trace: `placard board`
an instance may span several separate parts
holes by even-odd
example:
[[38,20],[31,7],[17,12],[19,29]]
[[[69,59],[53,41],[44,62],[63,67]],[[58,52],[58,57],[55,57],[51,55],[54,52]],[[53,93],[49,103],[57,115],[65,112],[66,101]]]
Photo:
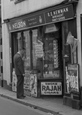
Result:
[[41,95],[62,95],[62,82],[41,82]]

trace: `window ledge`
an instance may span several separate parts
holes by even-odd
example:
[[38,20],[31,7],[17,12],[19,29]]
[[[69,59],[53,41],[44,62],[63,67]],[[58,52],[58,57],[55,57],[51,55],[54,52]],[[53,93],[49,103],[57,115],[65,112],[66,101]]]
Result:
[[19,1],[15,1],[15,4],[25,1],[26,0],[21,0]]

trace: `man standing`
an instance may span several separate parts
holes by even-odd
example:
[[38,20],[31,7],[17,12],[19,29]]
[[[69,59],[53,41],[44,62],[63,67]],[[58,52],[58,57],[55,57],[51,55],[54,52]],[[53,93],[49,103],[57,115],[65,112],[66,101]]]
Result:
[[24,91],[23,87],[24,83],[24,78],[25,74],[24,69],[24,63],[23,59],[25,55],[25,48],[24,50],[23,48],[19,50],[14,56],[14,63],[15,71],[17,78],[17,98],[23,99],[25,96],[24,95]]

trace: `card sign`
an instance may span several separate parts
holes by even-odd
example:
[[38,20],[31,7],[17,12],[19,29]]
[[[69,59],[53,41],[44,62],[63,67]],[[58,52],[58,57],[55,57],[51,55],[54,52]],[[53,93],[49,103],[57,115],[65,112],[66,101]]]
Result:
[[41,82],[41,95],[62,95],[62,83],[60,82]]

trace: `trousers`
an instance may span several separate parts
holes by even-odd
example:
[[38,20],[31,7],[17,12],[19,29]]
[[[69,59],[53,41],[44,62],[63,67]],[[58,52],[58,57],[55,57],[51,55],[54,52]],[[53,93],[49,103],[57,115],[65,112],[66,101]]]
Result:
[[24,95],[24,87],[23,89],[24,83],[24,76],[20,75],[17,75],[17,96],[18,98]]

